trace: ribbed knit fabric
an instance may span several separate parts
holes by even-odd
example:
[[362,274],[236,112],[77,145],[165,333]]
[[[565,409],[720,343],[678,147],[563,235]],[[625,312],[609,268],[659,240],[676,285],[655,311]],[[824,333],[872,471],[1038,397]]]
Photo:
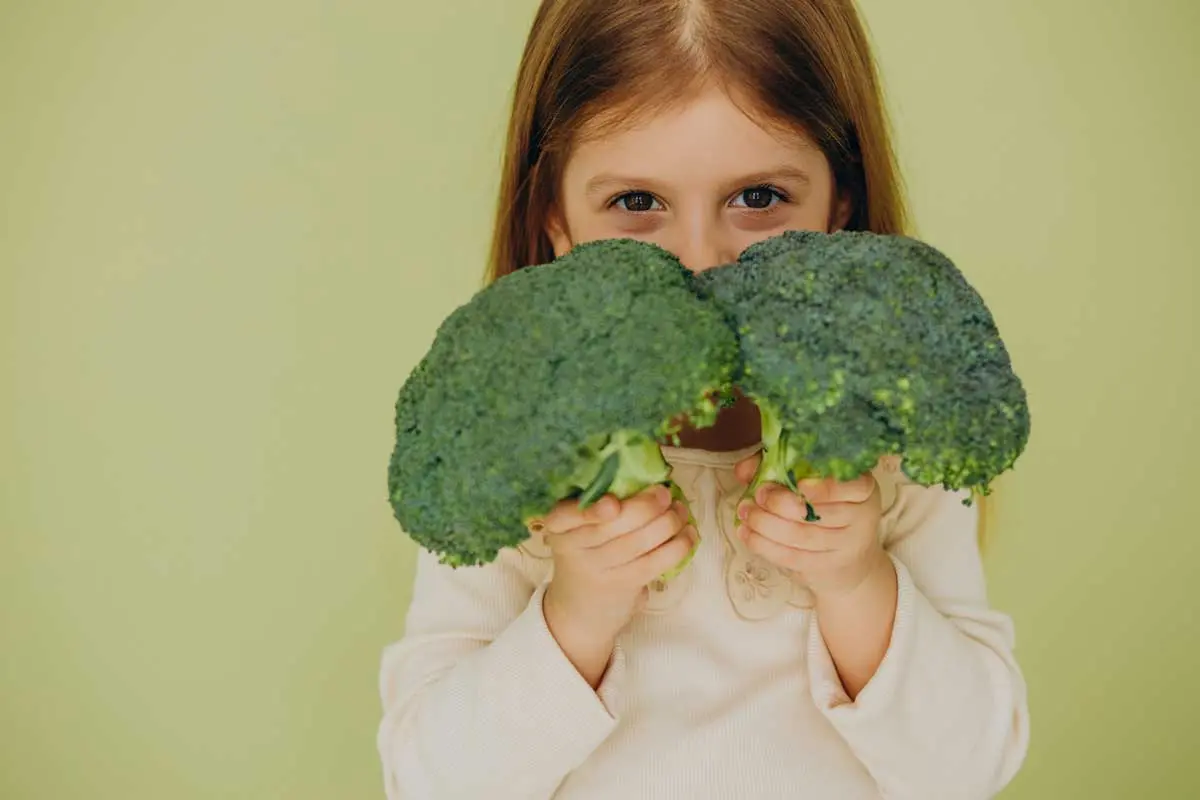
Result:
[[599,690],[594,692],[565,657],[547,629],[540,603],[552,573],[550,559],[535,549],[514,548],[487,566],[450,569],[422,550],[403,639],[385,648],[380,677],[383,714],[377,739],[388,800],[772,800],[792,797],[819,800],[973,800],[992,797],[1009,782],[1025,757],[1029,734],[1025,684],[1014,658],[1010,618],[989,608],[975,532],[977,510],[962,504],[962,495],[910,484],[895,468],[875,470],[886,503],[880,534],[898,572],[898,609],[889,649],[875,676],[853,702],[845,695],[808,603],[772,603],[771,593],[789,590],[733,575],[729,520],[741,492],[732,468],[746,454],[663,448],[698,520],[702,541],[695,560],[659,610],[637,616],[622,635]]

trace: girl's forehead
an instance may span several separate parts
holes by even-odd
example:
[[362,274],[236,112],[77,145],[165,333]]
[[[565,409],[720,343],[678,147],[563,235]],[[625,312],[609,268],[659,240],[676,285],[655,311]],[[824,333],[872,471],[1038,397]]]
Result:
[[726,167],[740,171],[759,163],[762,169],[776,168],[781,161],[803,160],[819,153],[814,143],[798,126],[787,127],[771,122],[721,91],[711,90],[666,106],[642,109],[623,118],[611,119],[577,142],[568,161],[568,167],[595,167],[606,162],[622,162],[661,170],[676,164],[682,168],[710,169]]
[[771,141],[790,147],[812,147],[813,142],[799,125],[781,121],[780,117],[763,110],[760,105],[715,86],[666,101],[655,98],[639,101],[635,98],[596,112],[581,123],[574,146],[611,147],[625,143],[634,144],[654,139],[668,138],[682,145],[690,138],[712,134],[759,140],[764,143]]

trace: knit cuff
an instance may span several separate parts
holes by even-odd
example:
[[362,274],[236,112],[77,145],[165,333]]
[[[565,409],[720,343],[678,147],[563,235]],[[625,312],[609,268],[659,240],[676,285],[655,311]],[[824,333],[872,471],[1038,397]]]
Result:
[[[523,707],[510,709],[524,717],[521,729],[535,731],[540,745],[532,750],[543,763],[527,765],[532,769],[540,768],[564,774],[584,762],[617,725],[615,709],[625,670],[624,653],[616,649],[599,689],[594,690],[565,655],[547,626],[542,605],[547,584],[542,584],[533,593],[525,610],[489,648],[494,668],[490,673],[528,689],[520,693]],[[494,691],[504,691],[502,686],[494,686]]]

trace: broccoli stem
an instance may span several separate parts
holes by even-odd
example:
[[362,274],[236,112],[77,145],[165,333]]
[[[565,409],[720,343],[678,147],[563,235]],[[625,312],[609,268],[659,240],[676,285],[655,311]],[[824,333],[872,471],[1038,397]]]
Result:
[[586,509],[592,505],[609,491],[620,470],[621,460],[619,452],[613,452],[604,459],[597,474],[590,484],[584,489],[579,498],[578,502],[580,509]]
[[673,500],[681,502],[688,506],[688,523],[697,533],[697,541],[680,562],[675,566],[660,575],[653,584],[655,589],[660,589],[667,583],[683,572],[693,559],[699,546],[699,527],[691,511],[690,506],[681,488],[672,480],[668,479],[665,484],[670,490]]
[[[795,438],[785,431],[774,406],[758,398],[752,398],[760,411],[763,449],[760,464],[747,489],[745,497],[751,497],[763,483],[780,484],[799,494],[798,482],[813,475],[814,472],[795,443]],[[805,500],[807,523],[820,520],[812,505]]]
[[[656,484],[667,486],[674,500],[688,504],[682,489],[671,479],[671,467],[665,460],[658,442],[640,433],[620,430],[607,437],[595,437],[585,445],[580,465],[563,496],[577,496],[580,508],[587,508],[609,493],[621,500],[627,499]],[[657,581],[664,584],[679,575],[691,562],[698,548],[698,540],[679,564],[660,575]],[[699,528],[689,508],[689,521],[699,536]]]

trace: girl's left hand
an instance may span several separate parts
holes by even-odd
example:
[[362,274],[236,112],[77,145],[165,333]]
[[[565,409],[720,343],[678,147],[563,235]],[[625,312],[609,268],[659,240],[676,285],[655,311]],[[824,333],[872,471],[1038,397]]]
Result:
[[[780,485],[768,483],[760,486],[754,497],[739,503],[737,532],[749,549],[777,566],[794,572],[819,600],[848,593],[863,583],[887,558],[877,534],[882,512],[879,486],[870,472],[852,481],[839,482],[832,479],[800,481],[798,485],[803,497]],[[760,459],[756,455],[737,464],[736,475],[743,484],[750,484]],[[805,498],[812,506],[820,521],[805,522],[807,515]]]

